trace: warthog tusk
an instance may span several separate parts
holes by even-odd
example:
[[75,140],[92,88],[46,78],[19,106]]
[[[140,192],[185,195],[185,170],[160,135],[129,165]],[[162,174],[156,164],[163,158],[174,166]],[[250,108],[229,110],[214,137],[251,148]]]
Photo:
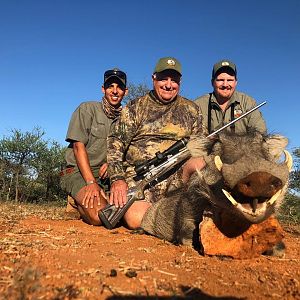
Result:
[[285,150],[283,151],[285,155],[285,163],[286,163],[289,170],[290,173],[292,168],[293,163],[293,159],[290,153],[288,152],[290,151]]
[[278,198],[282,191],[282,189],[281,189],[275,193],[267,202],[268,205],[272,205]]
[[223,164],[221,159],[220,156],[216,155],[214,159],[215,164],[217,169],[220,171],[222,170],[222,168]]
[[222,190],[224,194],[233,205],[236,206],[238,205],[238,203],[233,197],[230,193],[223,189]]

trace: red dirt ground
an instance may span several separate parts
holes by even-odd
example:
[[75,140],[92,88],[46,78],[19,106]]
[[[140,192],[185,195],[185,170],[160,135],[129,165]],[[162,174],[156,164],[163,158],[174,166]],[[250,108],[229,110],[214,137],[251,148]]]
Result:
[[48,208],[0,203],[0,258],[1,262],[0,277],[0,299],[152,299],[300,299],[300,257],[299,248],[300,234],[299,229],[284,226],[285,232],[286,255],[282,258],[263,256],[254,259],[238,260],[216,257],[203,257],[191,248],[173,245],[151,236],[135,234],[123,227],[109,231],[103,228],[90,226],[79,220],[66,220],[63,216],[63,208]]

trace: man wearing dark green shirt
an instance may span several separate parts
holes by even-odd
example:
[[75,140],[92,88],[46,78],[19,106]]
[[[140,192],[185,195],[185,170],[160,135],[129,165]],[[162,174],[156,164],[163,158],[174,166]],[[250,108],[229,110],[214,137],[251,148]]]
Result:
[[[243,93],[236,91],[237,81],[237,69],[235,64],[228,60],[223,60],[218,62],[213,66],[211,83],[214,89],[212,93],[207,94],[200,97],[195,100],[198,105],[203,116],[203,124],[208,133],[211,133],[239,116],[252,108],[256,105],[256,101],[251,97]],[[255,110],[250,114],[232,125],[228,130],[238,133],[248,132],[246,131],[251,128],[263,133],[266,132],[266,124],[259,110]]]
[[126,74],[119,69],[115,68],[104,73],[104,82],[102,89],[104,96],[101,101],[82,102],[74,112],[70,121],[66,139],[69,144],[65,158],[66,158],[67,168],[61,172],[61,185],[75,201],[75,205],[81,217],[86,223],[94,225],[101,225],[97,212],[107,204],[104,200],[106,196],[102,188],[98,183],[107,179],[107,164],[106,160],[107,148],[107,137],[110,131],[111,124],[121,114],[121,102],[123,98],[127,93],[126,82]]

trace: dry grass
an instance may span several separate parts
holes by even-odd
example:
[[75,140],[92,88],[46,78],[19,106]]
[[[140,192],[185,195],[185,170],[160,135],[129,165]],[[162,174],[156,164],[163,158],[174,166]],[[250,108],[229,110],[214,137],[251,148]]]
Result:
[[37,216],[42,219],[59,220],[64,220],[65,218],[64,213],[65,207],[56,203],[37,204],[23,203],[8,202],[0,201],[0,220],[3,220],[15,222],[29,217],[33,217]]
[[[41,285],[40,279],[45,276],[41,270],[26,260],[27,252],[33,249],[37,251],[43,251],[45,246],[42,240],[43,237],[51,238],[54,240],[60,238],[57,235],[53,236],[49,233],[50,229],[45,231],[39,231],[29,228],[19,228],[19,222],[24,219],[37,217],[41,219],[50,220],[66,220],[64,215],[65,207],[56,203],[40,204],[17,203],[0,201],[0,231],[3,235],[0,239],[0,250],[3,255],[0,276],[0,299],[12,299],[16,300],[35,299],[48,299],[43,297],[39,298],[35,295],[46,293],[50,291],[52,295],[55,295],[53,299],[75,299],[81,292],[71,285],[60,287],[48,287],[43,291]],[[70,233],[77,231],[71,227],[66,231]],[[23,237],[34,236],[30,242]]]

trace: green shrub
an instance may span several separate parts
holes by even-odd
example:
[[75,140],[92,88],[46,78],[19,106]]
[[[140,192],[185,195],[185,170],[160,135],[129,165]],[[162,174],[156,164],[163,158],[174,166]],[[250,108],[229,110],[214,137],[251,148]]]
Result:
[[289,192],[286,196],[284,201],[279,211],[278,212],[278,217],[282,222],[290,224],[300,224],[300,197],[293,193]]

